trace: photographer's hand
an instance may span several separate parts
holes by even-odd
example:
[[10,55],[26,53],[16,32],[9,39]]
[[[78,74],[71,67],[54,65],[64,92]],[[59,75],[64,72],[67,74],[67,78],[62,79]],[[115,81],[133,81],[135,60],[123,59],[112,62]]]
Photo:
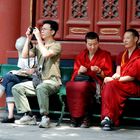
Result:
[[28,51],[31,44],[30,41],[31,43],[32,34],[30,33],[31,29],[31,27],[28,27],[27,32],[26,30],[26,34],[25,32],[27,38],[22,51],[22,57],[24,58],[28,58],[30,55],[30,57],[34,57],[35,55],[32,51]]
[[41,37],[39,29],[36,27],[33,29],[33,33],[38,41],[42,40]]
[[25,34],[26,34],[26,36],[30,41],[32,37],[31,31],[31,27],[28,27],[28,28]]
[[38,50],[39,49],[42,54],[42,56],[46,57],[47,51],[47,49],[46,49],[42,40],[41,35],[39,29],[35,27],[34,31],[33,29],[33,34],[34,34],[37,40],[38,45],[36,46]]

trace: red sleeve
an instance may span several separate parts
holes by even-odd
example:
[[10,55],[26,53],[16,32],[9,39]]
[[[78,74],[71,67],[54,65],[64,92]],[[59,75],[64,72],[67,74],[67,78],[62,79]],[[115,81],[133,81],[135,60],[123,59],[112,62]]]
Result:
[[103,67],[102,66],[102,70],[104,71],[105,76],[112,76],[113,72],[113,68],[112,65],[113,67],[112,60],[111,56],[109,52],[108,51],[105,55],[104,61],[105,60]]
[[133,66],[133,70],[132,68],[130,75],[131,76],[136,78],[136,80],[140,81],[140,59],[138,59],[134,62]]
[[122,76],[128,75],[135,78],[136,80],[140,81],[140,59],[135,60],[132,64],[131,62],[131,65],[125,70],[125,74]]
[[[109,52],[103,50],[99,50],[95,55],[96,58],[92,61],[94,62],[90,64],[90,67],[96,65],[97,66],[104,72],[105,76],[112,76],[113,72],[112,58]],[[98,78],[100,77],[96,76],[96,73],[90,70],[89,72],[88,70],[88,75],[89,75],[94,78]]]

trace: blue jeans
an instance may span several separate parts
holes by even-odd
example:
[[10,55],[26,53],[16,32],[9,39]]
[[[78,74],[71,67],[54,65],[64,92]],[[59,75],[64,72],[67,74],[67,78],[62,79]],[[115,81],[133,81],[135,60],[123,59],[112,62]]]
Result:
[[28,81],[30,79],[27,77],[18,76],[16,75],[11,73],[7,73],[3,78],[2,85],[4,86],[6,95],[6,101],[9,102],[14,102],[14,100],[11,90],[14,85],[19,83],[22,82]]

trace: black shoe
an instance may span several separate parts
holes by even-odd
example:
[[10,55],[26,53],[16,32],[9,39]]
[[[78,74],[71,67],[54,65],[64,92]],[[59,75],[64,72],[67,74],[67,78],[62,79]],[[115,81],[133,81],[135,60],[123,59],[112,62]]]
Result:
[[14,117],[9,119],[8,117],[6,118],[5,118],[0,122],[3,123],[14,123],[15,119]]
[[71,127],[77,127],[79,126],[75,123],[71,123],[70,126]]
[[72,117],[70,126],[73,127],[79,127],[79,123],[77,119],[73,118]]
[[111,125],[112,127],[112,122],[108,117],[104,117],[106,118],[102,120],[101,123],[102,129],[105,131],[111,131],[112,129]]
[[101,122],[101,126],[105,126],[103,125],[107,124],[111,125],[112,124],[112,120],[111,122],[110,118],[106,117],[108,118],[105,117]]
[[89,128],[90,126],[89,122],[84,120],[80,127],[83,128]]
[[111,131],[112,129],[111,125],[109,124],[105,124],[102,128],[102,130],[107,131]]

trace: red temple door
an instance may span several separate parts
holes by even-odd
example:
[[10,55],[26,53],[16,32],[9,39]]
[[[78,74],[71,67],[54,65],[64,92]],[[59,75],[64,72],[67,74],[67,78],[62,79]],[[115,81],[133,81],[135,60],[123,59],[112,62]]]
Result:
[[140,34],[140,0],[127,0],[127,15],[126,28],[133,28],[137,29],[137,32],[138,30]]
[[41,1],[37,1],[36,6],[36,20],[37,24],[39,24],[40,25],[42,21],[42,20],[47,19],[49,19],[57,21],[59,25],[59,30],[56,35],[55,37],[59,40],[62,40],[63,38],[63,34],[64,18],[64,0],[39,0]]
[[100,38],[101,46],[102,46],[106,49],[109,50],[115,54],[122,50],[122,44],[123,34],[126,29],[131,27],[137,29],[140,33],[140,0],[41,0],[37,2],[36,13],[36,22],[39,23],[44,19],[51,19],[56,20],[59,24],[59,31],[57,34],[56,38],[61,41],[62,41],[64,48],[65,49],[69,51],[65,51],[66,55],[68,55],[70,49],[71,49],[73,54],[75,53],[75,54],[79,52],[83,47],[79,47],[82,43],[82,41],[84,45],[84,37],[86,32],[91,31],[95,31],[99,34]]

